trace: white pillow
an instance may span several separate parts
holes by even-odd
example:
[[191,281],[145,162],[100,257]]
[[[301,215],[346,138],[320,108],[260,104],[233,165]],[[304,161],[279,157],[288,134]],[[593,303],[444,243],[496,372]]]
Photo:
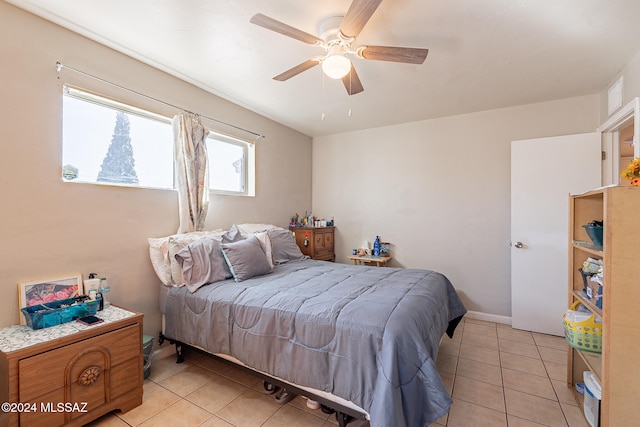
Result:
[[271,240],[268,234],[269,233],[265,231],[253,234],[258,240],[263,251],[264,251],[272,270],[275,265],[273,260]]
[[256,233],[266,231],[272,229],[280,229],[282,228],[271,224],[247,223],[243,223],[245,224],[234,225],[239,229],[242,236],[246,238]]
[[158,277],[165,286],[172,286],[171,283],[170,264],[168,256],[168,241],[169,237],[164,237],[160,238],[148,238],[150,258],[154,271]]

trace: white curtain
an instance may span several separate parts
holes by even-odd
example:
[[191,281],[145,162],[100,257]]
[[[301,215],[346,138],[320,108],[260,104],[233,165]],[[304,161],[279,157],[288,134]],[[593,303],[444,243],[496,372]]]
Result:
[[208,163],[206,145],[206,139],[209,132],[201,123],[199,116],[191,114],[184,113],[173,117],[174,145],[174,156],[178,193],[180,223],[178,233],[183,233],[203,230],[209,203],[209,184]]

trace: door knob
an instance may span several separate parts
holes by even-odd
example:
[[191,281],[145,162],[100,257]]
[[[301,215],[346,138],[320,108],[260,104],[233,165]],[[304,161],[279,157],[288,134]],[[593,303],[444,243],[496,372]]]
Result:
[[525,245],[521,242],[516,242],[514,246],[516,247],[514,248],[523,248],[524,246]]

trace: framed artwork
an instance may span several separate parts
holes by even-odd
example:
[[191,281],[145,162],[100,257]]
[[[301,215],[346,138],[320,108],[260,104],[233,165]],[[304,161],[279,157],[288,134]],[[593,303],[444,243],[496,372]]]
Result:
[[[76,297],[83,294],[83,285],[81,273],[73,276],[18,283],[19,309],[32,306]],[[20,324],[25,324],[24,315],[20,311]]]

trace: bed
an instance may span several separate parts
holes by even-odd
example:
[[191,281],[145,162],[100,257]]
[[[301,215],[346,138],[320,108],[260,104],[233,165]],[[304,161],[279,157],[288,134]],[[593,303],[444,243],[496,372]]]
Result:
[[[199,285],[195,290],[185,285],[167,287],[162,291],[161,305],[164,315],[164,337],[215,354],[308,392],[310,397],[318,397],[356,409],[370,420],[371,427],[427,426],[448,412],[452,401],[437,371],[435,362],[440,341],[445,333],[451,336],[466,310],[449,280],[442,274],[427,270],[357,266],[311,260],[297,253],[287,240],[291,233],[280,230],[271,232],[270,255],[252,234],[239,234],[236,242],[223,243],[220,237],[205,237],[194,241],[209,248],[205,251],[193,250],[185,259],[174,253],[188,277],[195,265],[209,262],[222,252],[222,261],[231,269],[231,277]],[[242,271],[253,267],[241,264],[229,248],[244,245],[239,257],[249,265],[261,252],[246,256],[248,241],[263,250],[263,256],[274,261],[269,272],[260,274]],[[215,268],[207,268],[208,276],[199,281],[207,282]],[[289,253],[283,261],[283,241]],[[190,252],[183,247],[181,255]]]

